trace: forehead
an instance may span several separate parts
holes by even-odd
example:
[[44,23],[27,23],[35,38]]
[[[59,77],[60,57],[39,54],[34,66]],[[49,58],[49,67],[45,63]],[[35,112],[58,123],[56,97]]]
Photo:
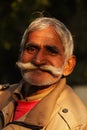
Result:
[[55,30],[54,27],[50,26],[44,29],[38,30],[36,30],[34,31],[29,33],[28,37],[28,41],[26,42],[32,43],[32,42],[37,44],[38,42],[38,46],[39,45],[51,44],[52,46],[52,44],[58,46],[62,46],[63,48],[63,45],[59,35],[58,34]]

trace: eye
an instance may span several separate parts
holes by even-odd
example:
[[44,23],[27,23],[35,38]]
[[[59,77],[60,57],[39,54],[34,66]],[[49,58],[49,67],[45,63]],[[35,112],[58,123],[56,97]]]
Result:
[[47,46],[46,48],[49,54],[54,55],[58,54],[59,52],[59,50],[54,46]]
[[33,53],[37,51],[37,47],[33,45],[29,44],[27,46],[26,44],[24,50],[25,50],[29,53]]

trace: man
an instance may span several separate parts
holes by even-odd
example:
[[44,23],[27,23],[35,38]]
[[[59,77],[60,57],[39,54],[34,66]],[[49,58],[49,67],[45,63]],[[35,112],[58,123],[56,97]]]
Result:
[[73,54],[73,40],[72,36],[70,32],[65,26],[65,25],[56,19],[54,18],[42,17],[36,19],[29,25],[24,34],[22,40],[20,50],[20,55],[17,64],[21,71],[22,76],[23,78],[24,79],[19,82],[21,83],[10,85],[1,85],[0,98],[0,105],[1,103],[0,110],[1,110],[0,115],[0,119],[1,129],[6,130],[41,130],[39,129],[46,130],[83,130],[83,129],[87,130],[87,112],[86,108],[78,97],[73,91],[66,83],[66,79],[65,77],[69,75],[73,70],[76,63],[76,58]]

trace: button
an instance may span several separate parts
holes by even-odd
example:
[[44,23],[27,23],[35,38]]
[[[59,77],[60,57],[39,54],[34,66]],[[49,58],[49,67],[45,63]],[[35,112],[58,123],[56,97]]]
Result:
[[62,111],[63,113],[67,113],[68,111],[67,107],[66,109],[65,107]]

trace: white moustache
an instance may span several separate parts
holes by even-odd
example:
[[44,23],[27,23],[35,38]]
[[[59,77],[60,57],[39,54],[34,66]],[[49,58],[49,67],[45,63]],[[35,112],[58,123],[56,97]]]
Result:
[[17,66],[23,70],[33,69],[37,69],[37,66],[34,65],[30,62],[26,63],[20,62],[16,62]]
[[61,73],[62,75],[63,69],[61,68],[57,68],[50,65],[45,65],[38,67],[29,62],[27,63],[20,62],[16,62],[17,66],[22,70],[28,70],[41,69],[39,70],[47,71],[51,73],[56,76],[60,75]]

